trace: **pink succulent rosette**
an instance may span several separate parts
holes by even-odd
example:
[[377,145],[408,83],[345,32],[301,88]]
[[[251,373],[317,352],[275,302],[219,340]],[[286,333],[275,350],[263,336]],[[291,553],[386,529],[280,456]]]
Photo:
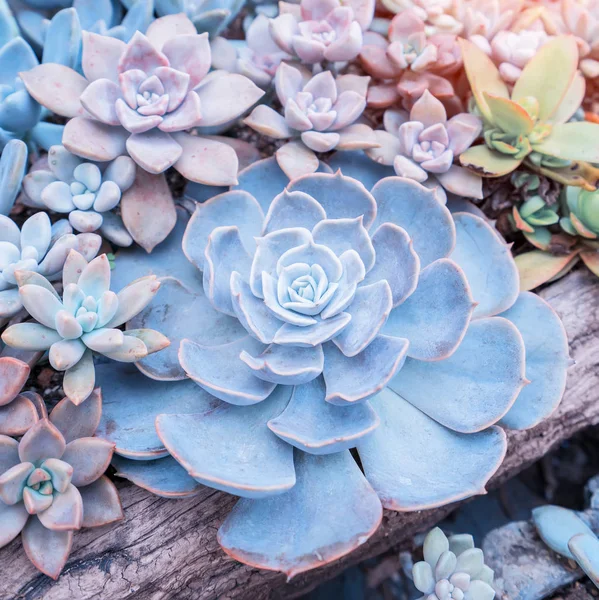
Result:
[[372,19],[374,8],[374,2],[364,2],[359,5],[360,14],[356,14],[351,2],[342,4],[339,0],[302,0],[300,4],[280,3],[281,14],[271,21],[271,35],[282,50],[291,55],[297,57],[304,63],[313,65],[324,62],[343,62],[353,60],[359,54],[363,41],[362,30],[366,29]]
[[83,32],[82,76],[70,68],[57,64],[43,64],[21,75],[30,94],[42,104],[57,114],[71,118],[64,129],[63,144],[70,152],[89,160],[108,161],[126,153],[147,173],[158,174],[173,166],[189,180],[211,185],[228,185],[236,183],[238,161],[234,150],[229,146],[213,139],[191,135],[185,131],[198,126],[216,127],[233,121],[245,112],[263,95],[263,91],[243,75],[215,72],[210,74],[211,56],[208,34],[198,35],[192,22],[183,13],[156,19],[144,35],[137,31],[128,44],[116,39],[87,32]]
[[290,179],[316,171],[319,166],[319,160],[315,153],[321,153],[333,150],[356,150],[379,146],[370,127],[356,121],[362,114],[366,105],[366,94],[370,78],[350,74],[334,77],[331,71],[323,71],[305,82],[303,72],[283,62],[277,70],[275,78],[276,93],[283,108],[283,115],[263,103],[256,107],[243,122],[261,134],[277,139],[291,139],[288,143],[278,149],[275,156],[280,167]]

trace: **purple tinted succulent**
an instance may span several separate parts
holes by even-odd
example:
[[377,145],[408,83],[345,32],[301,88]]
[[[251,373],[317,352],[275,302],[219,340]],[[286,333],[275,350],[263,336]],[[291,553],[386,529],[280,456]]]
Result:
[[[272,157],[252,165],[239,174],[240,187],[198,204],[181,241],[185,256],[202,271],[202,287],[176,247],[177,237],[152,265],[140,252],[125,252],[118,267],[126,273],[157,269],[170,293],[147,308],[131,326],[160,327],[174,341],[171,349],[140,364],[141,372],[161,381],[161,386],[139,374],[105,372],[102,382],[110,406],[99,429],[127,458],[118,459],[118,473],[155,492],[169,497],[197,493],[199,483],[243,497],[218,531],[220,544],[234,559],[292,575],[338,558],[367,539],[379,525],[382,507],[403,511],[429,508],[479,493],[505,456],[505,433],[496,424],[519,428],[531,427],[555,408],[564,390],[568,351],[564,328],[547,304],[532,294],[519,294],[518,273],[508,247],[483,219],[467,213],[451,214],[434,192],[413,181],[396,177],[381,179],[370,192],[357,180],[339,173],[314,173],[289,181]],[[364,155],[353,171],[369,174],[381,170]],[[136,407],[131,390],[142,388],[147,399],[142,411]],[[363,473],[347,450],[355,447],[360,457]],[[351,164],[357,157],[341,152],[338,161]],[[186,376],[201,387],[194,395]],[[187,317],[175,308],[185,305]]]
[[281,61],[293,58],[289,54],[283,51],[272,38],[269,25],[269,19],[264,15],[260,14],[253,20],[246,33],[245,41],[231,40],[219,37],[212,41],[211,45],[212,57],[212,68],[243,74],[263,89],[269,86]]
[[5,546],[21,532],[23,545],[29,559],[41,571],[54,579],[58,577],[69,555],[74,531],[84,527],[99,527],[122,519],[123,515],[118,493],[113,483],[103,474],[110,463],[115,445],[93,436],[100,418],[101,408],[101,397],[97,394],[80,407],[76,407],[67,399],[62,400],[51,413],[50,417],[41,419],[28,430],[19,442],[8,436],[0,435],[0,547]]
[[237,157],[231,147],[214,140],[192,135],[184,131],[198,126],[213,127],[231,122],[247,110],[263,95],[263,91],[242,75],[216,72],[208,75],[211,62],[210,48],[207,34],[198,35],[192,22],[182,13],[157,19],[149,27],[146,35],[137,32],[128,44],[116,39],[83,32],[82,66],[85,77],[66,67],[54,64],[44,64],[21,74],[29,92],[51,110],[60,115],[71,118],[64,129],[63,145],[71,152],[86,159],[97,161],[110,161],[127,152],[144,171],[158,175],[173,166],[189,179],[207,184],[222,185],[235,183],[237,171]]
[[375,135],[380,147],[365,151],[369,157],[382,165],[392,165],[398,176],[409,178],[431,187],[441,185],[445,190],[460,196],[478,198],[482,198],[482,178],[471,171],[454,164],[454,159],[467,149],[480,135],[482,128],[481,119],[475,115],[464,113],[459,114],[448,120],[444,105],[427,90],[416,102],[408,115],[405,111],[390,109],[385,112],[384,119],[385,130],[375,131]]
[[63,386],[66,395],[76,404],[83,402],[94,390],[95,380],[93,352],[120,362],[134,362],[169,345],[168,340],[156,331],[149,329],[122,331],[118,328],[135,316],[150,303],[161,285],[153,275],[135,280],[117,294],[110,290],[110,265],[105,253],[89,263],[78,253],[72,250],[67,259],[63,274],[63,295],[61,299],[47,280],[35,273],[24,271],[17,272],[21,301],[37,323],[20,323],[8,327],[1,336],[6,345],[24,350],[49,350],[49,362],[55,370],[66,371]]
[[291,55],[299,58],[303,63],[311,65],[325,62],[329,63],[350,61],[357,57],[362,47],[362,28],[355,15],[352,6],[336,0],[302,0],[300,5],[281,3],[281,14],[271,21],[270,27],[273,38],[282,50]]
[[[133,241],[124,226],[120,217],[109,212],[119,204],[122,194],[133,185],[135,178],[135,164],[132,159],[126,156],[121,156],[108,163],[87,162],[72,154],[62,146],[51,146],[47,159],[47,168],[37,168],[24,177],[23,186],[27,199],[36,207],[49,209],[61,213],[68,213],[70,223],[75,230],[82,232],[92,232],[100,229],[104,237],[119,245],[130,245]],[[108,224],[103,228],[105,218]]]
[[62,220],[52,225],[47,214],[40,212],[27,219],[21,229],[8,217],[0,214],[0,318],[9,318],[15,315],[24,307],[19,295],[16,272],[22,270],[35,272],[51,281],[59,279],[69,252],[73,249],[79,251],[88,259],[95,257],[101,245],[101,237],[95,234],[84,234],[74,235],[68,221]]
[[275,78],[276,92],[284,111],[283,116],[265,104],[257,106],[243,122],[260,133],[276,139],[293,139],[276,151],[276,158],[281,168],[291,179],[317,170],[319,162],[314,152],[327,152],[331,150],[362,149],[378,146],[371,128],[363,124],[353,124],[361,115],[366,105],[366,96],[369,78],[353,75],[343,75],[335,78],[330,71],[321,72],[305,82],[301,71],[283,62],[277,70]]

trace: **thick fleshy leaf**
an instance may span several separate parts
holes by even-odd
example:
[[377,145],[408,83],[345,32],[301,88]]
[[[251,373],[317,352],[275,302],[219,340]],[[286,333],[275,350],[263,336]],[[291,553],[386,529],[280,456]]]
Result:
[[237,560],[258,568],[283,571],[290,577],[302,572],[331,562],[345,555],[366,541],[378,529],[382,516],[381,504],[348,451],[325,456],[313,456],[302,453],[296,454],[297,483],[290,491],[277,497],[260,500],[240,500],[218,531],[218,541],[226,552]]
[[21,462],[0,475],[0,501],[5,504],[9,505],[13,505],[19,502],[23,499],[23,492],[30,477],[35,471],[35,465],[29,462]]
[[451,431],[434,421],[388,388],[370,402],[381,419],[380,425],[373,433],[356,444],[366,476],[380,497],[384,507],[394,510],[404,511],[423,510],[443,505],[478,494],[485,493],[484,486],[502,462],[506,451],[506,436],[502,429],[495,427],[473,434],[462,434]]
[[588,535],[580,534],[573,537],[569,542],[568,546],[575,559],[578,564],[588,576],[596,586],[599,586],[599,539],[594,535]]
[[548,137],[537,144],[534,144],[534,150],[550,156],[566,160],[591,162],[594,163],[599,162],[599,152],[595,146],[594,142],[599,134],[599,124],[585,121],[580,122],[573,122],[553,125],[551,133]]
[[213,230],[209,236],[205,252],[205,258],[203,272],[203,285],[207,297],[215,309],[228,315],[235,316],[235,311],[232,304],[231,287],[231,275],[235,270],[248,275],[251,267],[251,257],[246,251],[242,242],[239,229],[234,226],[223,226]]
[[459,156],[460,164],[483,177],[499,177],[512,172],[521,164],[523,159],[518,159],[491,149],[485,145],[472,146]]
[[474,310],[473,317],[477,318],[495,315],[507,309],[514,304],[519,292],[518,272],[509,247],[486,221],[472,214],[464,213],[457,213],[453,215],[456,226],[456,245],[451,257],[464,271],[474,299],[478,304]]
[[66,395],[74,404],[78,405],[90,396],[94,389],[95,385],[95,370],[92,350],[87,349],[84,354],[77,364],[66,371],[63,381],[63,389]]
[[497,422],[511,407],[524,384],[525,353],[523,340],[515,326],[505,318],[488,318],[472,321],[461,343],[450,357],[436,362],[426,362],[408,358],[400,373],[389,383],[389,388],[438,422],[456,431],[467,433],[477,432]]
[[326,401],[340,406],[349,405],[365,400],[377,394],[403,366],[409,344],[408,340],[379,335],[359,354],[350,358],[345,356],[333,343],[324,345],[325,365],[323,373],[326,384]]
[[[125,287],[117,294],[118,300],[118,308],[114,315],[105,326],[105,328],[115,328],[127,322],[137,315],[148,306],[160,288],[160,283],[154,275],[151,275],[137,279]],[[97,350],[102,352],[105,350]]]
[[13,400],[17,395],[28,378],[30,371],[29,365],[17,359],[8,357],[0,357],[0,406],[4,406]]
[[413,294],[392,311],[382,331],[388,335],[408,339],[410,343],[407,356],[420,360],[438,360],[446,358],[452,354],[458,346],[466,332],[471,315],[475,305],[464,272],[450,259],[441,259],[432,263],[421,272],[417,287]]
[[179,353],[179,360],[187,375],[212,395],[231,404],[242,405],[254,404],[262,401],[270,395],[276,385],[262,380],[254,376],[251,370],[239,360],[240,353],[245,350],[251,354],[259,354],[265,349],[264,345],[252,337],[248,336],[230,343],[217,346],[203,346],[187,339],[181,342]]
[[328,162],[330,167],[335,171],[340,169],[347,176],[361,181],[367,190],[371,190],[376,183],[381,179],[395,175],[393,168],[373,162],[363,151],[345,151],[334,153]]
[[[39,419],[37,408],[33,401],[24,395],[19,395],[10,402],[10,403],[0,407],[0,434],[4,435],[17,437],[25,434]],[[2,467],[0,458],[0,469]]]
[[35,285],[24,285],[19,291],[23,304],[31,316],[45,326],[50,328],[54,328],[55,319],[56,315],[63,307],[59,300],[50,291],[43,287]]
[[532,514],[532,519],[539,535],[548,547],[561,555],[574,560],[574,556],[568,546],[568,543],[574,535],[594,535],[587,523],[580,518],[575,511],[557,506],[549,505],[545,505],[533,509]]
[[324,364],[324,356],[321,346],[307,348],[290,346],[270,345],[260,355],[253,355],[245,351],[241,351],[240,358],[253,372],[258,378],[274,383],[299,386],[316,378],[322,371]]
[[455,227],[449,210],[438,202],[435,193],[412,180],[395,177],[390,177],[378,182],[372,190],[378,209],[373,229],[376,233],[379,226],[387,222],[392,223],[404,229],[410,237],[413,243],[413,247],[420,260],[421,269],[438,259],[448,256],[455,246]]
[[285,190],[274,198],[264,219],[264,223],[262,231],[262,236],[272,232],[292,227],[299,227],[311,230],[320,222],[326,218],[326,213],[323,207],[309,195],[302,192],[289,192]]
[[21,462],[18,452],[18,442],[14,439],[3,434],[0,434],[0,472],[3,473],[17,464]]
[[515,429],[524,429],[532,427],[553,412],[559,403],[565,390],[567,369],[569,365],[569,350],[566,332],[558,316],[549,305],[537,295],[528,292],[524,292],[519,295],[515,304],[501,316],[511,321],[518,329],[523,338],[526,351],[526,378],[532,382],[522,390],[511,409],[502,420],[502,424]]
[[257,106],[247,118],[243,122],[250,127],[259,133],[275,139],[286,139],[292,137],[293,134],[283,115],[266,105],[262,104]]
[[13,206],[16,198],[21,186],[27,167],[27,146],[20,140],[11,140],[3,149],[0,161],[0,201],[0,214],[7,215]]
[[194,32],[193,34],[186,34],[182,32],[178,32],[178,34],[167,39],[162,47],[162,51],[168,59],[172,68],[190,75],[189,89],[195,88],[210,70],[210,48],[207,33],[198,34]]
[[[211,487],[248,498],[261,498],[285,492],[295,485],[292,447],[279,439],[264,425],[268,420],[281,413],[288,402],[291,391],[290,387],[280,386],[268,399],[255,406],[241,407],[223,404],[203,414],[160,414],[155,422],[158,434],[172,456],[183,465],[190,475],[200,482]],[[262,461],[248,461],[247,456],[262,456]],[[223,434],[229,441],[225,449],[222,444]]]
[[23,546],[28,557],[36,568],[53,579],[57,579],[66,563],[72,544],[73,531],[53,531],[44,527],[37,517],[31,517],[22,531],[22,538]]
[[37,515],[43,526],[54,531],[66,531],[80,528],[82,524],[83,514],[83,505],[80,493],[74,485],[70,484],[65,492],[55,496],[51,506]]
[[102,410],[102,396],[100,388],[96,388],[86,401],[78,405],[73,404],[68,398],[64,398],[57,404],[49,415],[49,419],[54,426],[61,432],[67,444],[77,438],[90,437],[94,435],[100,421]]
[[49,458],[61,458],[66,446],[65,441],[58,429],[48,419],[42,419],[35,424],[23,437],[19,443],[19,456],[21,461],[34,463]]
[[[576,73],[579,55],[576,40],[573,36],[563,35],[550,40],[540,48],[529,62],[525,66],[512,91],[512,99],[516,102],[520,102],[527,97],[532,97],[537,99],[539,103],[539,121],[547,121],[556,110],[567,92]],[[551,72],[557,75],[548,80],[546,75]]]
[[153,21],[149,26],[146,32],[146,36],[155,48],[161,50],[166,41],[179,35],[192,35],[197,33],[190,19],[183,13],[177,14],[169,14]]
[[135,241],[143,247],[149,253],[167,237],[174,227],[177,219],[174,201],[164,175],[153,175],[138,167],[135,177],[135,181],[131,187],[124,192],[120,203],[122,219],[128,231]]
[[[116,444],[115,452],[125,457],[137,460],[152,460],[167,454],[157,435],[154,422],[157,415],[163,412],[173,413],[177,412],[188,413],[208,412],[220,402],[190,381],[174,382],[157,382],[142,375],[132,364],[102,364],[97,366],[97,381],[102,390],[103,400],[102,416],[95,435]],[[144,397],[143,403],[139,402],[140,394]]]
[[102,476],[93,483],[81,488],[80,492],[83,504],[83,516],[82,527],[98,527],[113,523],[124,518],[124,515],[116,487],[108,477]]
[[283,412],[268,422],[268,427],[279,437],[302,451],[317,455],[334,453],[354,447],[357,440],[374,430],[378,424],[378,418],[369,403],[363,403],[357,406],[348,406],[344,407],[334,406],[325,401],[326,390],[323,378],[319,377],[306,384],[295,386],[290,402]]
[[124,43],[120,40],[115,39],[109,36],[101,35],[87,31],[82,31],[82,38],[83,47],[82,60],[82,68],[86,78],[90,81],[106,78],[118,84],[117,64],[126,47]]
[[88,160],[101,161],[108,161],[113,160],[119,156],[126,153],[126,143],[129,133],[122,128],[110,126],[84,117],[75,117],[66,123],[63,135],[62,143],[70,152]]
[[207,185],[224,186],[237,184],[238,161],[237,154],[230,146],[219,141],[203,136],[194,136],[185,132],[172,133],[172,137],[182,149],[182,154],[174,165],[175,169],[189,180]]
[[522,291],[528,291],[536,288],[550,280],[573,265],[578,260],[578,256],[576,252],[565,255],[554,255],[550,253],[539,250],[534,250],[518,255],[515,259],[519,275],[519,289]]
[[285,323],[280,328],[275,335],[274,340],[276,344],[290,345],[304,347],[315,347],[328,341],[337,335],[351,321],[351,317],[348,313],[342,312],[325,320],[319,320],[315,324],[307,325],[296,325],[289,323]]
[[[113,456],[112,465],[116,470],[115,475],[132,481],[135,485],[147,490],[156,495],[167,498],[181,498],[194,495],[200,492],[204,488],[201,484],[190,476],[187,472],[175,459],[170,456],[153,460],[132,460],[118,456]],[[85,504],[85,493],[83,495]]]
[[77,487],[87,486],[97,480],[106,470],[111,461],[114,445],[110,442],[97,438],[87,437],[73,440],[67,444],[64,454],[61,458],[73,467],[72,483]]
[[316,173],[304,176],[294,180],[288,187],[289,192],[299,191],[308,194],[322,205],[326,213],[328,219],[350,219],[363,216],[363,226],[369,230],[375,218],[377,208],[375,201],[360,181],[344,176],[339,170],[336,174]]
[[0,548],[5,546],[18,536],[26,525],[29,515],[22,503],[15,504],[10,506],[0,502]]
[[276,161],[281,169],[290,180],[294,180],[308,174],[314,173],[318,168],[319,164],[319,160],[315,153],[300,140],[294,140],[285,144],[278,149],[275,154]]
[[87,80],[71,68],[58,64],[48,63],[42,64],[20,74],[22,80],[31,96],[44,106],[59,115],[70,118],[83,116],[85,112],[78,99],[88,85]]
[[522,106],[511,100],[484,92],[484,98],[492,113],[494,122],[500,129],[506,133],[517,136],[522,135],[524,136],[531,132],[534,126],[534,121]]
[[183,154],[183,150],[180,144],[176,141],[172,135],[155,128],[141,132],[131,134],[126,141],[126,147],[127,151],[133,160],[143,169],[152,174],[158,174],[162,173],[175,164]]

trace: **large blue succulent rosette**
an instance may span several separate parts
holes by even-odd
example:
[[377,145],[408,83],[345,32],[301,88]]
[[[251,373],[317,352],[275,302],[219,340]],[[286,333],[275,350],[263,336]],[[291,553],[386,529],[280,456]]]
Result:
[[[293,575],[339,558],[367,540],[379,526],[383,510],[412,511],[434,507],[482,493],[506,454],[506,436],[502,427],[529,428],[554,411],[564,391],[568,358],[567,336],[558,317],[540,297],[518,291],[518,274],[508,246],[485,220],[466,212],[451,214],[432,191],[413,181],[393,176],[378,181],[370,191],[357,179],[329,169],[289,181],[272,158],[255,163],[240,173],[238,186],[197,205],[194,215],[181,221],[154,258],[153,269],[162,278],[163,294],[131,327],[157,327],[171,339],[171,347],[141,362],[140,370],[119,378],[108,372],[103,379],[104,413],[100,433],[116,443],[118,474],[164,497],[182,497],[206,485],[242,497],[219,530],[219,542],[227,553],[245,563]],[[114,272],[142,273],[146,264],[142,254],[124,254]],[[144,404],[128,399],[144,385]],[[353,168],[347,169],[360,177],[368,167]],[[177,249],[180,239],[187,262]]]

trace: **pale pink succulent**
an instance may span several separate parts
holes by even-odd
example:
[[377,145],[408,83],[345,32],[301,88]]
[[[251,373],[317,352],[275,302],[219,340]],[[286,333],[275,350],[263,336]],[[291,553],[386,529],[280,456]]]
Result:
[[566,32],[575,36],[579,47],[580,59],[579,68],[585,77],[592,79],[599,76],[599,0],[561,0],[561,13]]
[[374,2],[361,2],[363,14],[371,13],[369,18],[356,14],[350,3],[342,3],[338,0],[302,0],[300,5],[281,3],[281,14],[270,22],[272,37],[283,51],[300,59],[305,64],[316,64],[324,62],[343,62],[352,60],[359,54],[363,41],[363,28],[367,27],[374,11]]
[[275,43],[270,32],[270,23],[268,17],[260,13],[252,22],[247,31],[245,41],[238,40],[232,41],[219,36],[211,42],[212,58],[212,67],[216,69],[223,69],[227,71],[239,73],[247,77],[262,88],[266,88],[271,82],[280,63],[284,60],[292,59],[291,55],[284,51]]
[[350,74],[334,77],[331,71],[323,71],[305,82],[303,72],[283,62],[278,68],[275,78],[276,93],[283,108],[283,115],[266,105],[258,105],[243,122],[260,133],[276,139],[291,139],[289,143],[282,146],[276,153],[277,162],[290,179],[318,170],[319,161],[314,152],[327,152],[333,150],[356,150],[377,146],[372,129],[366,125],[354,123],[361,115],[366,105],[366,96],[369,78]]
[[[398,176],[412,179],[429,187],[441,187],[450,192],[461,196],[482,198],[482,180],[479,176],[453,163],[455,158],[469,147],[480,134],[482,127],[481,119],[472,114],[461,113],[448,120],[446,111],[442,104],[427,89],[415,104],[408,115],[405,111],[387,110],[384,116],[384,130],[374,131],[380,147],[366,150],[367,155],[380,164],[392,165]],[[445,194],[440,190],[441,198],[445,199]]]
[[454,0],[382,0],[382,3],[386,9],[395,14],[402,14],[407,11],[411,11],[417,15],[426,25],[426,31],[427,35],[434,35],[440,33],[460,34],[462,30],[462,23],[453,15],[454,5]]
[[106,162],[126,153],[146,172],[158,174],[173,166],[189,179],[203,183],[218,185],[235,184],[237,171],[237,157],[230,147],[222,143],[186,133],[190,128],[220,126],[234,120],[247,110],[263,95],[263,91],[243,75],[218,72],[210,73],[211,57],[208,34],[198,35],[192,22],[182,13],[157,19],[148,28],[146,36],[137,31],[128,44],[116,39],[87,32],[83,33],[82,67],[85,78],[70,68],[57,64],[47,63],[21,74],[29,93],[43,105],[59,115],[71,118],[64,129],[63,144],[70,152],[87,159]]

